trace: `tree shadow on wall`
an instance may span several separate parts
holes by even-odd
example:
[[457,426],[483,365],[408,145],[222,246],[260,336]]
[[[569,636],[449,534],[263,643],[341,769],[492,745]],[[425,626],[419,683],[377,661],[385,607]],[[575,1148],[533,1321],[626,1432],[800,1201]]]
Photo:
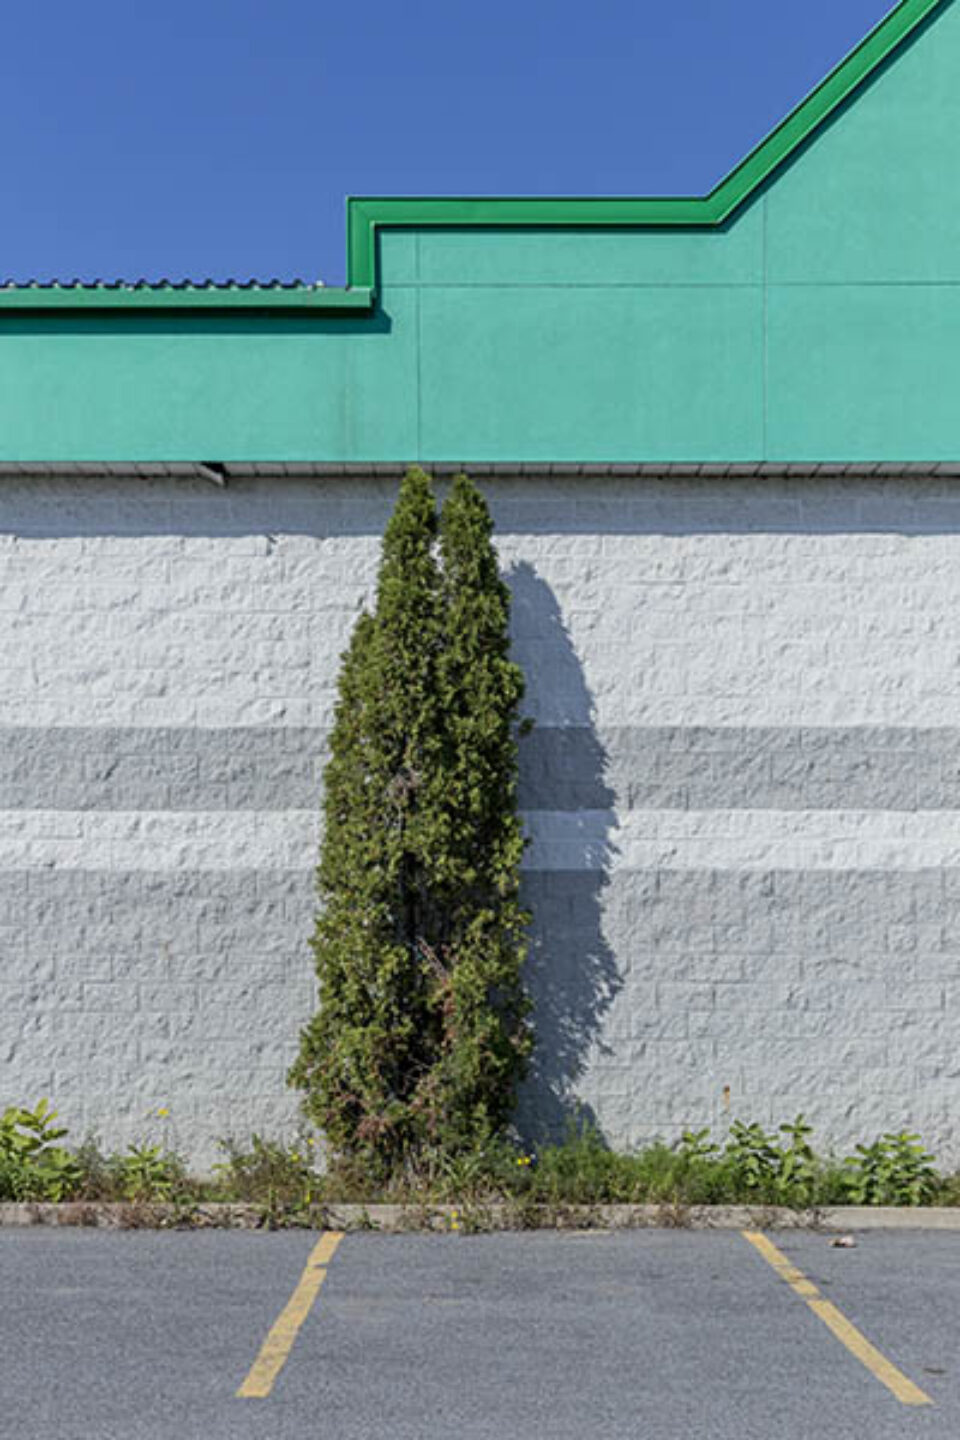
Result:
[[603,900],[613,856],[614,794],[606,782],[607,757],[593,724],[594,701],[553,591],[528,563],[511,568],[513,653],[527,676],[527,711],[550,717],[521,741],[519,796],[523,811],[541,813],[527,829],[534,839],[527,852],[523,889],[524,902],[533,915],[525,980],[534,1003],[536,1046],[529,1075],[521,1093],[516,1125],[527,1140],[560,1139],[573,1121],[597,1121],[591,1107],[578,1096],[578,1081],[611,1049],[602,1038],[604,1016],[623,983],[615,957],[604,935]]

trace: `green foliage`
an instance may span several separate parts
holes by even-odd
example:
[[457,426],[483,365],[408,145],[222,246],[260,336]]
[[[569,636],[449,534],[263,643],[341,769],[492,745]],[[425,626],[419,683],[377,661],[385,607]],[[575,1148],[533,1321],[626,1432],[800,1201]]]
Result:
[[780,1144],[778,1171],[775,1181],[775,1189],[781,1203],[809,1203],[817,1177],[817,1161],[809,1140],[813,1132],[802,1115],[798,1115],[793,1123],[784,1123],[779,1128],[780,1134],[788,1138],[789,1144]]
[[676,1148],[679,1155],[690,1160],[713,1160],[720,1154],[720,1148],[712,1139],[709,1127],[696,1131],[686,1130],[682,1132],[681,1138]]
[[779,1151],[774,1138],[768,1135],[758,1123],[745,1123],[734,1119],[730,1129],[730,1137],[723,1154],[734,1175],[746,1192],[761,1194],[771,1190],[778,1171]]
[[885,1133],[869,1145],[856,1145],[855,1154],[845,1160],[847,1198],[851,1203],[865,1205],[921,1205],[931,1200],[936,1192],[938,1180],[931,1155],[926,1152],[918,1135],[903,1131],[895,1133]]
[[836,1163],[816,1159],[810,1144],[811,1129],[801,1115],[791,1124],[782,1124],[777,1135],[767,1134],[760,1125],[734,1121],[724,1146],[714,1140],[709,1129],[684,1132],[674,1148],[659,1141],[637,1152],[627,1154],[610,1151],[599,1132],[592,1126],[574,1126],[564,1144],[541,1149],[535,1169],[515,1175],[511,1189],[543,1203],[648,1203],[678,1205],[734,1204],[775,1204],[795,1207],[839,1202],[843,1196],[841,1172]]
[[455,482],[440,528],[430,481],[422,471],[409,471],[384,538],[374,613],[361,617],[343,661],[324,797],[324,842],[317,876],[321,908],[313,943],[320,989],[318,1012],[307,1026],[289,1079],[304,1091],[306,1115],[324,1131],[335,1158],[360,1163],[373,1179],[421,1169],[431,1155],[474,1150],[506,1126],[531,1043],[520,976],[527,919],[519,904],[519,865],[524,843],[516,810],[517,736],[523,677],[508,657],[509,597],[497,571],[489,517],[480,494],[464,476]]
[[960,1175],[939,1176],[916,1134],[886,1133],[841,1162],[816,1156],[810,1143],[811,1129],[802,1116],[771,1134],[758,1125],[735,1121],[722,1144],[706,1129],[684,1132],[674,1147],[658,1141],[633,1153],[611,1151],[597,1127],[579,1117],[570,1123],[565,1141],[531,1152],[497,1136],[471,1148],[423,1151],[415,1164],[375,1179],[361,1156],[336,1157],[329,1168],[321,1167],[318,1141],[308,1132],[282,1143],[255,1134],[249,1143],[222,1141],[225,1158],[207,1181],[189,1177],[180,1158],[160,1143],[131,1144],[125,1153],[105,1155],[91,1136],[73,1152],[59,1143],[67,1134],[45,1100],[33,1110],[12,1106],[0,1116],[0,1200],[79,1200],[192,1206],[213,1201],[245,1202],[260,1206],[267,1224],[316,1224],[325,1204],[391,1202],[423,1207],[445,1202],[463,1206],[451,1229],[489,1228],[488,1204],[506,1201],[515,1223],[535,1225],[559,1206],[646,1202],[675,1210],[680,1224],[684,1207],[715,1204],[783,1205],[796,1208],[840,1205],[846,1203],[907,1206],[960,1204]]
[[8,1107],[0,1117],[0,1199],[61,1201],[76,1189],[80,1174],[76,1159],[68,1150],[56,1143],[67,1134],[66,1128],[56,1125],[57,1116],[45,1098],[32,1110],[21,1107]]
[[442,513],[440,531],[444,633],[437,664],[437,686],[442,722],[441,764],[430,774],[425,808],[430,818],[429,845],[425,853],[429,936],[420,940],[428,960],[429,1008],[434,1024],[434,1063],[418,1092],[431,1145],[450,1155],[475,1150],[503,1133],[514,1110],[517,1087],[532,1047],[528,1000],[520,983],[529,919],[520,902],[520,864],[525,844],[517,808],[517,737],[524,686],[521,669],[509,658],[509,592],[499,573],[488,508],[474,484],[464,475],[456,477]]
[[802,1115],[798,1115],[795,1122],[779,1126],[779,1134],[785,1137],[786,1143],[767,1133],[758,1123],[746,1124],[736,1119],[732,1124],[729,1138],[723,1152],[723,1159],[730,1168],[739,1189],[764,1200],[787,1205],[801,1205],[809,1202],[817,1176],[817,1165],[809,1140],[812,1130]]
[[400,1164],[419,1136],[413,1104],[418,1079],[429,1066],[427,988],[423,958],[416,948],[422,879],[420,798],[426,773],[437,764],[438,719],[435,672],[440,633],[440,576],[433,552],[438,518],[427,476],[413,471],[407,476],[384,539],[375,614],[361,616],[343,662],[330,758],[325,775],[324,842],[317,876],[321,908],[313,943],[320,986],[320,1008],[304,1032],[291,1080],[306,1092],[305,1111],[324,1130],[335,1153],[364,1153],[378,1174]]
[[183,1166],[179,1159],[159,1145],[141,1144],[129,1146],[125,1154],[113,1157],[108,1163],[108,1169],[122,1199],[132,1201],[169,1201],[184,1188],[185,1178]]
[[272,1215],[306,1209],[316,1201],[323,1188],[323,1182],[315,1168],[316,1154],[314,1138],[300,1136],[291,1143],[277,1142],[254,1133],[248,1148],[231,1139],[221,1143],[226,1158],[214,1167],[218,1177],[217,1194],[222,1199],[263,1205]]

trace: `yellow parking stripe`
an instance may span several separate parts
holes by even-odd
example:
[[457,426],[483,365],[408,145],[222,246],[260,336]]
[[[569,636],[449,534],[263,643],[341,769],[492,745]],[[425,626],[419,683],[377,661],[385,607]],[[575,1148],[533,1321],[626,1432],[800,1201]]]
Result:
[[744,1231],[743,1236],[831,1331],[838,1340],[903,1404],[915,1406],[933,1404],[931,1398],[911,1381],[894,1365],[883,1356],[831,1302],[821,1297],[817,1287],[803,1275],[763,1233]]
[[266,1398],[270,1393],[278,1375],[286,1361],[301,1327],[307,1317],[327,1274],[327,1266],[343,1237],[342,1232],[327,1232],[320,1239],[312,1251],[299,1282],[287,1304],[268,1334],[249,1372],[237,1393],[237,1398]]

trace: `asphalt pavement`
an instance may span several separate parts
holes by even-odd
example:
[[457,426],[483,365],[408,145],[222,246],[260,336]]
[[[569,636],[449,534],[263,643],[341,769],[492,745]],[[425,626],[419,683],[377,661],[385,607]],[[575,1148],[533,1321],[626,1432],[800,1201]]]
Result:
[[[31,1229],[0,1231],[0,1436],[14,1440],[432,1440],[622,1440],[811,1440],[895,1440],[960,1436],[960,1235],[864,1233],[854,1249],[834,1249],[829,1237],[807,1233],[771,1234],[774,1258],[738,1233],[659,1231],[623,1233],[387,1236],[351,1233],[310,1265],[319,1237],[306,1233],[170,1233]],[[269,1393],[255,1398],[237,1394],[264,1353],[272,1367]]]

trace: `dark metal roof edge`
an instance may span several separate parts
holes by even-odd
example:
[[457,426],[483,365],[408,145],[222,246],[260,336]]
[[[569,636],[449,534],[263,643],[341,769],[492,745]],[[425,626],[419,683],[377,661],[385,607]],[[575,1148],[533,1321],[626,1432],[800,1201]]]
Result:
[[455,462],[398,461],[386,462],[158,462],[0,462],[0,477],[69,478],[150,478],[211,479],[214,472],[219,479],[272,478],[392,478],[402,476],[411,464],[419,464],[436,476],[450,476],[464,470],[475,477],[600,478],[699,478],[706,479],[960,477],[960,462],[927,461],[807,463],[758,462],[735,463],[471,462],[466,460]]

